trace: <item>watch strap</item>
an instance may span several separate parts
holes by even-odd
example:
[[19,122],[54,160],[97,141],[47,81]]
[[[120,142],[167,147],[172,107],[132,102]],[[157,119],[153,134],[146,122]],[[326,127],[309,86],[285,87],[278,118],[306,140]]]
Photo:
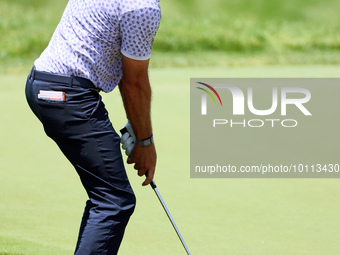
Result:
[[145,147],[152,144],[153,142],[154,144],[154,140],[153,135],[152,136],[146,139],[142,140],[140,140],[136,139],[136,143],[142,146],[143,147]]

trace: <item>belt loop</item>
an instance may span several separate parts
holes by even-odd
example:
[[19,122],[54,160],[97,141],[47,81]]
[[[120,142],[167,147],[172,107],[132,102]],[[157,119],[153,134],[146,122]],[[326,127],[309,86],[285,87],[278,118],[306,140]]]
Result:
[[30,77],[33,81],[35,77],[35,66],[33,66],[31,70]]
[[73,76],[70,76],[69,86],[72,87],[73,83]]

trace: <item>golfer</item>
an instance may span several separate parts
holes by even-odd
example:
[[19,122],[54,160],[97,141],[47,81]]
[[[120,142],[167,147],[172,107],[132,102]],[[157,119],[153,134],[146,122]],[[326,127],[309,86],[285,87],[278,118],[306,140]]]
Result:
[[[109,92],[119,85],[127,117],[132,128],[137,142],[127,160],[128,164],[133,164],[140,177],[148,174],[142,185],[148,185],[153,179],[156,163],[156,158],[150,114],[151,92],[148,76],[148,65],[154,39],[160,23],[161,11],[157,0],[69,0],[63,15],[47,47],[35,62],[26,84],[26,95],[29,106],[41,122],[47,135],[54,140],[63,153],[75,168],[89,197],[85,209],[80,228],[75,254],[80,255],[91,255],[117,254],[126,226],[135,206],[135,197],[126,174],[120,149],[120,137],[112,126],[106,109],[101,99],[100,92]],[[116,114],[114,108],[111,114]]]

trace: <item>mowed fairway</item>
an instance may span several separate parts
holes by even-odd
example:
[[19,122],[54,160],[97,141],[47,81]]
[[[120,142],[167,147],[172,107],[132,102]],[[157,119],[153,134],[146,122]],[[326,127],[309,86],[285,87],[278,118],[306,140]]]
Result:
[[[339,239],[340,219],[340,180],[336,179],[190,179],[190,134],[189,130],[190,118],[189,111],[190,99],[189,92],[190,78],[223,77],[339,77],[339,66],[322,66],[288,67],[247,67],[154,69],[150,70],[150,76],[153,87],[153,117],[155,141],[158,152],[158,165],[155,180],[164,199],[192,254],[199,255],[336,255],[340,253]],[[55,145],[44,133],[41,125],[29,109],[24,96],[25,75],[16,76],[4,75],[0,76],[0,228],[0,254],[51,255],[73,254],[86,195],[74,170]],[[126,168],[137,197],[137,208],[129,223],[119,254],[124,255],[175,255],[186,254],[159,202],[150,187],[141,187],[142,179],[137,176],[131,165]],[[126,121],[118,91],[102,95],[110,113],[110,117],[117,129],[123,127]]]

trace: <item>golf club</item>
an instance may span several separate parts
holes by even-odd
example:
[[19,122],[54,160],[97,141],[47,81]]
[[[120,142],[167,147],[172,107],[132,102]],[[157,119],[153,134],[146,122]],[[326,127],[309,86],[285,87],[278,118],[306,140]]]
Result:
[[174,228],[178,236],[179,237],[182,244],[188,255],[192,255],[191,254],[188,248],[175,223],[168,209],[165,204],[164,200],[162,198],[154,181],[153,180],[150,184],[152,188],[157,196],[163,207],[166,213]]
[[[187,246],[174,221],[165,203],[160,194],[156,185],[154,181],[152,180],[150,184],[150,185],[154,191],[163,207],[170,221],[178,236],[185,250],[188,255],[192,255],[191,254]],[[120,131],[122,135],[128,132],[126,128],[124,128],[120,130]],[[147,176],[147,174],[144,175]]]

